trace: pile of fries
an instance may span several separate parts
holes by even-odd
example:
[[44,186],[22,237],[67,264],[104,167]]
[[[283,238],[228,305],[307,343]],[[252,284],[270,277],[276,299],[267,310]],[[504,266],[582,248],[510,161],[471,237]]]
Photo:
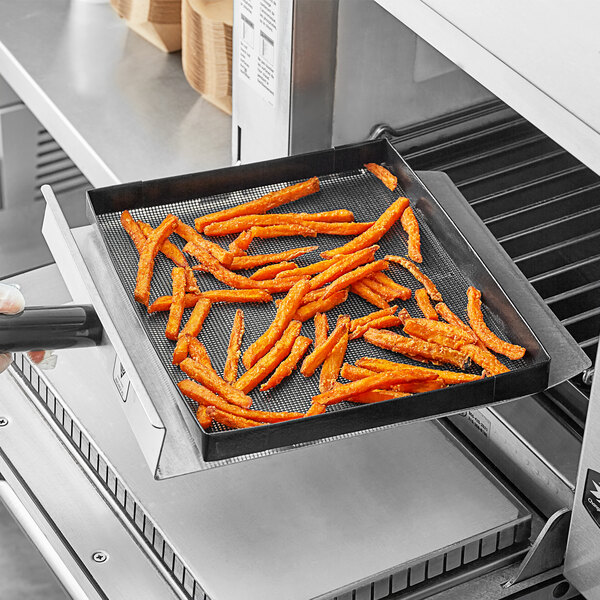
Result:
[[[165,336],[174,343],[173,361],[188,378],[178,384],[180,391],[198,404],[197,419],[206,430],[215,422],[235,429],[318,415],[339,402],[372,403],[430,391],[503,373],[509,370],[493,353],[498,353],[516,361],[525,355],[525,349],[498,338],[484,323],[480,291],[470,286],[466,300],[467,325],[446,305],[436,285],[417,265],[422,262],[419,224],[407,198],[399,197],[374,222],[355,222],[353,212],[343,209],[314,213],[274,213],[268,211],[319,191],[320,183],[316,177],[225,210],[197,217],[194,227],[169,214],[157,228],[133,219],[128,210],[121,213],[121,222],[140,255],[134,297],[152,313],[169,311]],[[276,313],[267,329],[242,352],[244,336],[244,311],[239,307],[234,317],[223,374],[217,372],[199,335],[215,303],[272,302],[274,294],[285,294],[275,301]],[[260,385],[261,393],[276,387],[298,367],[303,377],[318,377],[318,390],[307,413],[254,410],[249,393]],[[320,234],[352,236],[349,242],[319,254],[322,260],[300,267],[294,260],[318,249],[317,244],[272,254],[250,254],[252,240],[294,235],[315,238]],[[455,370],[416,366],[385,359],[364,357],[352,364],[345,362],[348,345],[360,338],[373,345],[421,362],[438,366],[451,365]],[[172,294],[150,302],[150,289],[156,256],[161,251],[172,263]],[[392,255],[376,258],[378,243],[397,221],[407,233],[407,257]],[[377,309],[354,319],[342,313],[330,327],[327,312],[348,300],[349,294],[358,295]],[[397,186],[396,177],[381,165],[369,164],[364,166],[394,192]],[[419,286],[414,291],[394,281],[391,276],[396,268],[411,274]],[[216,279],[230,288],[200,292],[197,276]],[[422,314],[412,315],[396,303],[408,301],[413,295]],[[238,236],[225,248],[208,238],[233,234]],[[301,334],[304,322],[314,321],[314,339]],[[186,240],[182,251],[168,238],[174,234]],[[473,363],[482,367],[481,375],[462,372]],[[248,277],[235,272],[254,270]],[[193,257],[197,264],[190,265],[187,257]]]

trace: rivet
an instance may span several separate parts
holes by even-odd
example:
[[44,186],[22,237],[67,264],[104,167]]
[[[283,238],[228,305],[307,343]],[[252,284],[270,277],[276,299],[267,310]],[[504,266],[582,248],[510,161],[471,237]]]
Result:
[[107,561],[109,558],[109,554],[103,551],[97,551],[93,553],[92,558],[95,562],[99,563],[103,563]]
[[8,425],[9,421],[6,417],[0,417],[0,427],[4,427],[4,426]]

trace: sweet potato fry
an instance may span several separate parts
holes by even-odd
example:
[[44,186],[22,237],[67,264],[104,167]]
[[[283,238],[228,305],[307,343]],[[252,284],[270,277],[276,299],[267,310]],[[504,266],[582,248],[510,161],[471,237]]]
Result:
[[207,415],[215,421],[234,429],[248,428],[263,425],[265,424],[263,423],[235,415],[221,410],[213,406],[208,406],[206,410]]
[[375,311],[361,317],[352,320],[350,327],[350,333],[354,332],[358,328],[370,322],[386,316],[393,315],[398,307],[395,305],[385,309]]
[[257,255],[251,255],[235,257],[230,267],[231,271],[251,269],[272,263],[277,263],[285,261],[291,261],[303,255],[316,250],[319,246],[308,246],[289,250],[278,253]]
[[141,251],[138,266],[138,270],[134,295],[136,301],[148,307],[149,299],[150,287],[154,266],[155,258],[163,243],[175,229],[179,223],[179,219],[173,215],[168,215],[147,239]]
[[386,286],[374,280],[371,276],[367,276],[361,280],[361,283],[368,287],[383,298],[388,302],[395,300],[398,296],[397,293]]
[[398,312],[398,316],[401,320],[403,325],[410,319],[412,318],[407,309],[403,308]]
[[427,291],[432,300],[438,302],[442,302],[443,299],[441,294],[431,280],[425,275],[422,272],[414,263],[404,257],[392,255],[385,256],[385,260],[400,264],[414,276],[423,286]]
[[371,227],[343,246],[321,253],[321,257],[325,259],[333,257],[340,254],[349,254],[377,243],[401,216],[403,212],[409,203],[408,199],[401,197],[389,206]]
[[297,310],[301,306],[302,299],[309,289],[309,280],[300,280],[294,284],[287,294],[278,308],[274,320],[268,328],[245,352],[242,359],[244,366],[249,369],[263,356],[269,351],[280,338],[292,320]]
[[422,263],[421,246],[419,224],[411,208],[407,207],[403,213],[401,219],[402,226],[408,236],[408,256],[413,262]]
[[362,281],[358,281],[350,286],[350,290],[357,295],[361,297],[370,303],[382,309],[388,309],[389,305],[387,301],[379,294],[367,286]]
[[449,347],[459,351],[463,345],[476,343],[477,339],[473,332],[442,322],[419,318],[408,320],[404,326],[404,332],[413,337],[416,337],[426,341]]
[[[200,298],[206,298],[210,300],[214,303],[218,302],[241,303],[263,303],[272,301],[272,296],[267,291],[255,289],[250,289],[230,290],[209,290],[205,291],[201,294],[192,294],[186,293],[184,301],[185,308],[193,308]],[[147,312],[151,313],[169,310],[172,300],[172,296],[163,296],[156,299],[149,308]]]
[[333,294],[363,279],[373,272],[379,271],[388,268],[388,263],[383,260],[377,260],[356,268],[339,277],[327,286],[323,299],[327,298]]
[[384,359],[370,358],[365,357],[357,360],[357,365],[378,372],[410,368],[429,372],[439,377],[447,385],[469,382],[481,379],[481,375],[462,373],[451,371],[431,369],[423,367],[415,367],[400,363],[398,363]]
[[218,409],[231,414],[263,423],[275,423],[304,417],[304,413],[294,412],[279,412],[263,411],[243,408],[229,403],[213,393],[207,388],[191,380],[184,380],[177,384],[182,393],[202,406],[212,406]]
[[128,210],[124,210],[120,216],[120,221],[123,227],[130,237],[140,255],[141,253],[146,241],[146,237],[135,220],[132,217]]
[[319,261],[299,268],[292,273],[290,272],[283,272],[278,274],[275,278],[278,279],[287,277],[291,275],[312,275],[323,272],[332,265],[338,261],[338,259],[327,259],[329,260]]
[[371,262],[374,258],[375,253],[379,247],[375,245],[358,251],[347,256],[339,256],[336,262],[323,271],[315,275],[311,280],[311,290],[315,290],[335,280],[359,266]]
[[392,191],[396,190],[397,184],[397,177],[384,167],[378,164],[374,163],[368,163],[363,166],[379,179]]
[[270,350],[236,381],[235,387],[240,390],[247,393],[253,389],[277,368],[277,367],[289,354],[297,337],[299,336],[302,324],[298,321],[291,321],[281,337]]
[[469,358],[483,369],[483,373],[486,377],[508,372],[509,368],[504,365],[487,349],[474,344],[465,344],[461,349]]
[[[261,289],[274,293],[281,292],[286,292],[292,287],[295,282],[289,278],[281,280],[266,280],[256,281],[232,272],[224,266],[208,252],[198,247],[188,243],[184,248],[184,252],[188,252],[194,255],[201,263],[215,278],[229,286],[240,289],[250,289],[248,288]],[[236,259],[245,258],[249,257],[236,257]],[[278,260],[273,262],[279,262]]]
[[180,335],[187,334],[191,335],[191,337],[196,338],[200,332],[203,326],[203,324],[209,314],[212,303],[208,298],[202,296],[195,305],[187,322],[182,330]]
[[359,380],[377,373],[379,371],[376,371],[363,367],[352,365],[348,363],[344,363],[341,368],[340,375],[344,378],[353,381]]
[[278,263],[270,264],[255,271],[250,277],[250,279],[257,280],[262,280],[275,278],[280,273],[293,271],[298,269],[297,263],[286,261]]
[[251,230],[242,231],[234,241],[230,243],[229,248],[229,252],[234,256],[245,256],[248,248],[253,239],[253,234]]
[[200,364],[211,370],[216,376],[216,372],[211,362],[210,357],[204,345],[196,338],[192,337],[189,342],[188,352],[190,357],[191,358]]
[[304,416],[308,417],[325,413],[326,411],[326,406],[322,404],[315,403],[314,402]]
[[262,227],[279,225],[284,224],[296,224],[310,226],[305,223],[344,223],[353,222],[354,216],[352,212],[344,209],[315,213],[286,213],[250,214],[229,219],[225,221],[208,223],[204,228],[204,234],[210,236],[220,236],[239,233],[254,227]]
[[391,390],[373,390],[354,395],[345,401],[362,404],[368,404],[404,397],[411,395],[411,394],[389,389]]
[[227,356],[225,364],[223,377],[227,382],[232,384],[236,381],[238,372],[238,364],[241,351],[241,345],[245,327],[244,324],[244,314],[242,309],[237,309],[234,319],[227,352]]
[[[305,305],[313,302],[317,300],[321,300],[325,292],[325,288],[321,288],[316,290],[311,291],[306,294],[303,299],[301,305]],[[277,306],[281,303],[282,299],[278,299],[274,301]]]
[[468,365],[468,357],[459,351],[432,343],[405,337],[387,330],[370,329],[364,334],[363,339],[372,344],[407,356],[411,358],[452,364],[457,367],[463,369]]
[[326,392],[318,394],[312,398],[313,403],[328,405],[338,403],[344,400],[362,393],[377,389],[389,389],[393,386],[403,382],[424,380],[436,378],[426,373],[412,372],[408,370],[404,371],[391,371],[378,373],[362,379],[345,384],[341,384]]
[[399,298],[402,300],[407,300],[411,298],[412,293],[410,289],[404,286],[399,284],[390,278],[389,276],[382,272],[378,272],[371,275],[370,279],[375,281],[391,289],[394,293],[394,299]]
[[322,345],[326,340],[329,334],[329,327],[327,315],[326,313],[318,313],[314,315],[315,339],[315,347]]
[[208,414],[207,407],[202,405],[197,408],[196,415],[197,419],[202,428],[206,430],[212,426],[212,417]]
[[189,345],[191,338],[192,337],[187,334],[183,335],[180,335],[177,341],[175,349],[173,353],[172,364],[177,365],[181,363],[181,361],[188,357]]
[[312,339],[299,335],[296,339],[289,354],[277,367],[267,382],[260,387],[260,391],[266,391],[278,385],[283,379],[291,374],[312,343]]
[[415,291],[415,299],[419,308],[424,315],[426,319],[434,320],[437,321],[439,316],[431,303],[428,292],[425,288],[420,288]]
[[271,239],[279,237],[294,236],[313,237],[317,237],[317,231],[307,226],[293,223],[286,223],[284,224],[265,226],[256,226],[251,228],[251,232],[254,238],[261,239]]
[[388,315],[375,319],[358,327],[350,334],[349,339],[352,340],[362,337],[368,329],[386,329],[390,327],[396,327],[402,325],[402,320],[400,317],[393,315]]
[[468,301],[467,308],[467,312],[469,320],[469,324],[480,340],[484,343],[486,347],[493,351],[508,357],[512,360],[517,360],[522,358],[526,352],[526,348],[502,340],[495,335],[487,326],[484,321],[481,306],[481,292],[473,286],[469,286],[467,293]]
[[197,381],[230,403],[235,404],[244,408],[249,408],[253,400],[238,388],[234,387],[225,381],[209,368],[191,358],[187,358],[180,363],[180,367],[188,376]]
[[[423,381],[415,381],[403,382],[392,386],[391,390],[408,394],[425,392],[443,388],[447,386],[442,378],[438,377],[439,378]],[[352,381],[356,381],[372,375],[377,372],[366,368],[350,365],[346,363],[342,368],[341,375],[345,378]],[[378,372],[385,372],[384,369]]]
[[344,360],[349,339],[348,334],[348,330],[346,330],[342,337],[337,343],[329,354],[325,359],[322,365],[319,382],[319,391],[324,392],[332,389],[336,382],[339,375],[341,366]]
[[316,176],[306,181],[292,185],[268,194],[252,201],[240,204],[234,207],[199,217],[195,221],[195,226],[198,231],[203,231],[204,227],[211,223],[223,221],[244,215],[260,214],[277,207],[314,193],[320,190],[319,180]]
[[197,246],[207,251],[226,267],[230,266],[234,258],[233,254],[213,242],[205,239],[196,231],[191,227],[180,222],[175,232],[189,243]]
[[169,316],[165,332],[165,336],[171,340],[176,341],[178,337],[181,321],[183,315],[186,283],[185,270],[181,267],[174,267],[172,270],[172,286],[173,290],[171,306],[169,312]]
[[325,313],[334,307],[346,301],[348,297],[348,290],[343,290],[331,296],[325,300],[322,299],[316,300],[300,307],[296,312],[293,319],[304,322],[311,318],[319,312]]
[[350,317],[347,315],[339,315],[336,326],[325,342],[320,345],[315,347],[311,353],[303,361],[300,371],[305,377],[310,377],[333,350],[336,345],[348,332],[350,324]]
[[477,336],[474,331],[455,314],[451,310],[445,303],[442,302],[435,305],[435,309],[439,316],[443,318],[447,323],[460,328],[466,331],[471,332],[476,339],[475,343],[483,349],[487,349],[483,343]]
[[477,336],[471,331],[445,323],[428,319],[409,319],[404,326],[404,333],[413,337],[417,337],[423,340],[458,350],[466,344],[475,344],[477,341]]

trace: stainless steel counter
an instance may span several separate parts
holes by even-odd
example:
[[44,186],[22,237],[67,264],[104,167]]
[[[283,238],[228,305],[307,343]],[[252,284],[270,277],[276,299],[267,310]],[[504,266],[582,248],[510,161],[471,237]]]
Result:
[[228,166],[231,162],[231,118],[204,100],[189,86],[183,74],[180,53],[165,54],[129,30],[109,5],[63,0],[0,0],[0,73],[95,187],[135,180],[155,178]]

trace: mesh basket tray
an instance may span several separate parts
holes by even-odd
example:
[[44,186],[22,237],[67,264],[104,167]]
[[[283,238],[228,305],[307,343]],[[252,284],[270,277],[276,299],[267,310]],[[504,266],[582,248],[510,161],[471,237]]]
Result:
[[[197,425],[205,461],[218,460],[418,419],[432,418],[541,391],[547,386],[549,359],[543,347],[454,223],[388,142],[373,142],[316,153],[199,174],[93,190],[88,193],[91,215],[102,236],[108,256],[140,322],[174,386],[186,375],[171,363],[174,344],[163,336],[169,313],[149,313],[133,299],[139,254],[119,222],[121,210],[129,210],[134,218],[156,226],[171,212],[191,226],[197,216],[230,207],[317,174],[322,185],[319,192],[278,208],[276,212],[314,212],[345,208],[353,211],[356,221],[374,221],[400,194],[409,198],[420,224],[423,255],[422,270],[435,282],[445,301],[461,318],[466,319],[466,291],[470,284],[483,291],[485,321],[493,332],[528,349],[524,358],[515,362],[498,356],[511,370],[505,374],[416,395],[363,406],[345,402],[328,407],[327,413],[293,421],[234,431],[215,423],[207,432]],[[214,367],[222,374],[235,309],[242,307],[246,316],[242,352],[265,331],[277,311],[273,302],[265,304],[214,304],[199,336],[208,350]],[[306,412],[318,390],[318,373],[307,379],[297,371],[269,392],[250,391],[254,409]],[[345,244],[349,237],[321,235],[316,239],[296,237],[253,241],[249,253],[269,253],[318,243],[319,249],[296,260],[300,266],[320,260],[319,252]],[[345,361],[352,363],[365,355],[417,365],[421,364],[358,339],[349,343]],[[407,255],[407,237],[398,221],[379,243],[378,258],[388,254]],[[171,294],[171,262],[159,254],[152,279],[151,298]],[[356,318],[378,309],[351,293],[347,301],[327,313],[331,327],[340,313]],[[393,193],[362,166],[367,162],[383,163],[398,176],[399,186]],[[421,286],[403,267],[391,263],[387,272],[395,281],[414,290]],[[207,273],[197,277],[200,290],[227,288]],[[421,314],[413,298],[396,302],[414,316]],[[314,339],[313,319],[304,323],[302,333]],[[195,415],[196,404],[180,394],[181,402]],[[212,238],[225,247],[235,236]],[[173,234],[170,239],[182,248],[186,242]],[[481,369],[475,365],[466,372],[481,373]],[[186,309],[184,323],[192,309]]]

